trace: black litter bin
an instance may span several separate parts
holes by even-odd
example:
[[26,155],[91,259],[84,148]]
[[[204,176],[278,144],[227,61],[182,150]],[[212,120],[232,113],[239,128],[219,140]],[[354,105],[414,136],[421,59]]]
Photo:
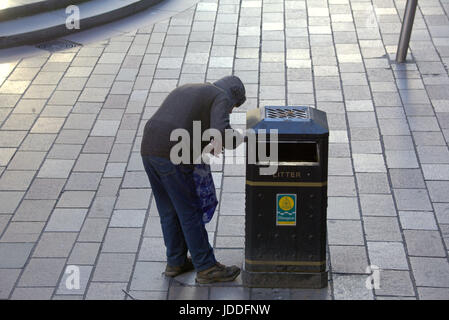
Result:
[[[256,156],[254,163],[247,161],[246,182],[245,261],[242,276],[244,285],[250,287],[321,288],[327,286],[328,276],[326,258],[326,219],[327,197],[328,143],[329,133],[326,114],[313,108],[300,106],[266,107],[247,111],[247,129],[252,129],[258,139],[256,148],[247,143],[247,160],[251,151],[256,153],[261,144],[270,142],[270,129],[279,131],[277,141],[271,141],[278,145],[278,168],[276,174],[262,175],[259,169],[267,165]],[[266,129],[266,141],[261,141],[260,135]],[[266,150],[271,149],[266,145]]]

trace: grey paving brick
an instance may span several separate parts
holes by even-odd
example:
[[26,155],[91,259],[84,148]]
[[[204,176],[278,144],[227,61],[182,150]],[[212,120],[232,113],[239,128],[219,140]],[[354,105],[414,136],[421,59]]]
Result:
[[226,236],[226,235],[231,236],[239,236],[244,234],[244,217],[242,216],[220,216],[219,219],[218,231],[217,231],[219,235]]
[[403,136],[383,136],[383,140],[384,144],[386,150],[414,150],[414,146],[413,141],[410,135],[405,135]]
[[25,138],[27,133],[26,131],[0,131],[0,147],[4,148],[5,147],[13,148],[17,148]]
[[384,195],[373,194],[367,195],[362,194],[360,197],[361,208],[363,216],[396,216],[396,211],[393,200],[392,196],[388,194]]
[[60,130],[63,124],[65,119],[61,118],[40,118],[42,117],[38,118],[31,130],[31,133],[58,133]]
[[76,163],[73,170],[79,172],[100,172],[104,171],[104,170],[108,156],[107,154],[81,154]]
[[19,100],[20,99],[20,95],[18,94],[1,94],[2,99],[1,99],[2,101],[0,105],[1,108],[13,108]]
[[119,130],[120,121],[116,120],[97,120],[92,130],[91,135],[94,136],[102,137],[115,136],[117,132],[118,128]]
[[0,268],[23,268],[29,256],[34,245],[31,243],[0,243]]
[[122,185],[123,188],[151,188],[148,178],[145,172],[138,171],[132,172],[128,171],[125,175]]
[[417,150],[420,160],[421,163],[449,163],[449,151],[447,147],[443,146],[418,146]]
[[372,154],[353,154],[354,168],[355,172],[386,172],[384,161],[384,159],[382,155]]
[[423,287],[417,287],[419,299],[424,300],[447,300],[449,297],[449,288],[435,288]]
[[394,189],[394,193],[396,200],[397,206],[399,210],[432,210],[432,209],[426,189]]
[[100,181],[100,185],[97,191],[97,196],[100,197],[114,197],[118,196],[120,184],[121,184],[121,179],[119,178],[104,178]]
[[16,150],[15,148],[1,148],[0,151],[0,165],[3,166],[7,166],[14,154]]
[[146,210],[115,210],[113,213],[110,224],[111,227],[131,227],[138,228],[143,227],[144,222],[146,214]]
[[209,288],[204,287],[196,288],[187,287],[181,286],[174,286],[170,288],[170,289],[168,297],[169,300],[207,300],[208,296]]
[[434,207],[436,218],[437,216],[438,223],[443,224],[449,224],[449,204],[447,203],[434,203]]
[[118,283],[91,282],[88,289],[86,297],[87,300],[125,300],[125,293],[121,290],[126,290],[127,284],[126,282]]
[[244,208],[242,205],[244,202],[244,194],[232,193],[223,192],[221,197],[220,214],[221,215],[244,215]]
[[[147,291],[135,290],[131,290],[128,292],[134,299],[141,300],[163,300],[167,299],[167,297],[168,291]],[[127,296],[127,300],[132,300],[132,298],[128,297]]]
[[3,125],[2,129],[7,130],[30,130],[37,116],[36,114],[11,114],[8,118]]
[[449,164],[422,164],[422,168],[424,177],[427,180],[448,180],[449,178]]
[[224,177],[223,182],[223,192],[237,192],[239,193],[244,192],[245,185],[245,181],[243,178],[237,177]]
[[94,273],[92,280],[94,281],[109,282],[128,282],[131,276],[134,261],[135,257],[135,254],[121,253],[101,253],[98,260]]
[[337,300],[372,300],[374,299],[372,291],[365,287],[366,275],[336,275],[333,279],[334,293],[334,298]]
[[443,134],[440,132],[413,132],[413,135],[415,143],[418,147],[421,146],[444,146],[445,142]]
[[120,192],[119,197],[116,204],[115,209],[146,209],[148,208],[151,192],[146,189],[121,189]]
[[109,153],[111,150],[113,144],[114,138],[112,137],[98,137],[90,136],[87,140],[83,148],[83,153]]
[[395,188],[424,188],[425,186],[423,176],[420,169],[390,169],[389,171],[391,179],[392,186]]
[[40,115],[41,117],[50,118],[64,118],[68,116],[72,109],[72,105],[65,106],[51,105],[47,105],[44,109]]
[[363,220],[365,232],[365,236],[368,241],[402,241],[401,231],[396,217],[364,217]]
[[329,175],[346,175],[348,176],[353,174],[352,164],[350,158],[329,158]]
[[62,208],[89,208],[92,202],[95,192],[93,191],[65,191],[61,196],[56,206]]
[[102,248],[102,252],[119,252],[123,253],[128,252],[137,252],[140,239],[141,232],[141,228],[108,228],[103,244]]
[[91,218],[98,217],[107,218],[111,216],[112,215],[112,211],[115,203],[116,197],[96,197],[90,209],[89,213],[89,217],[93,217]]
[[0,88],[0,93],[5,94],[23,94],[29,85],[31,81],[18,81],[6,80]]
[[355,184],[354,177],[350,176],[329,176],[328,179],[328,196],[356,196],[356,189]]
[[428,190],[430,195],[431,201],[436,202],[449,202],[449,181],[428,181],[427,184]]
[[381,269],[405,270],[409,269],[403,243],[399,242],[376,242],[368,241],[368,253],[371,264],[378,266]]
[[41,237],[39,241],[33,254],[33,257],[40,257],[44,258],[49,257],[53,258],[68,257],[71,250],[74,244],[77,235],[76,233],[62,232],[44,232]]
[[101,179],[102,174],[100,173],[72,173],[64,189],[67,190],[78,190],[76,191],[85,190],[97,190],[98,187]]
[[328,238],[329,244],[336,245],[362,245],[364,244],[362,227],[360,221],[340,220],[327,220],[328,234]]
[[390,188],[388,180],[387,175],[383,173],[356,173],[358,187],[360,193],[373,194],[379,193],[381,194],[390,193]]
[[360,219],[359,207],[357,198],[353,197],[328,197],[328,202],[327,215],[328,219]]
[[442,240],[438,231],[412,230],[404,230],[404,235],[407,247],[408,253],[411,256],[417,256],[440,257],[446,257],[446,252],[444,248]]
[[417,211],[399,211],[399,215],[401,223],[403,229],[431,230],[437,230],[437,225],[434,216],[433,212]]
[[44,287],[29,287],[23,288],[17,287],[13,292],[13,293],[11,297],[12,300],[49,300],[51,297],[54,290],[54,288]]
[[73,265],[94,265],[100,248],[100,243],[88,243],[76,242],[72,250],[67,263]]
[[143,236],[146,237],[162,237],[162,231],[161,224],[159,216],[149,216],[147,220],[145,227],[145,230]]
[[124,162],[128,161],[129,156],[132,148],[132,144],[114,144],[113,148],[110,155],[109,160],[111,162]]
[[161,237],[148,237],[143,238],[141,247],[139,251],[138,260],[141,261],[153,261],[166,262],[166,250],[163,238]]
[[148,290],[167,291],[169,284],[169,278],[167,278],[162,274],[165,269],[166,263],[160,262],[137,262],[136,264],[131,282],[131,290]]
[[381,146],[380,141],[351,141],[352,151],[353,153],[362,154],[369,154],[373,153],[375,154],[382,153],[382,149]]
[[6,170],[3,174],[0,179],[0,190],[7,191],[26,191],[30,185],[33,178],[35,174],[35,171],[18,171]]
[[249,300],[250,294],[250,290],[249,288],[239,287],[214,287],[210,288],[210,299],[217,300],[233,300],[231,299],[240,300]]
[[366,269],[368,265],[368,261],[366,252],[366,248],[363,246],[341,246],[331,245],[329,248],[332,269],[334,273],[362,274],[366,274]]
[[10,294],[13,290],[15,284],[20,274],[21,269],[0,269],[0,299],[8,299],[8,298]]
[[73,113],[68,116],[64,126],[65,129],[71,129],[90,130],[92,127],[95,120],[96,116],[95,114],[73,114]]
[[348,115],[348,121],[351,128],[365,128],[376,127],[376,120],[374,112],[348,112],[347,117]]
[[418,161],[417,159],[414,151],[398,151],[394,150],[396,151],[386,151],[386,157],[387,167],[390,168],[418,168],[419,166]]
[[20,149],[25,151],[47,151],[51,148],[52,144],[56,137],[56,134],[28,134],[22,144]]
[[54,210],[50,218],[46,227],[46,231],[62,231],[66,232],[70,231],[79,232],[84,221],[84,219],[87,213],[87,209],[58,209],[60,208]]
[[131,130],[119,129],[117,133],[115,142],[121,144],[131,143],[134,142],[134,146],[135,146],[133,151],[137,151],[141,149],[140,148],[141,138],[134,140],[136,134],[135,130]]
[[290,289],[290,299],[293,300],[331,300],[332,298],[332,293],[329,286],[327,288],[319,289]]
[[83,144],[86,140],[89,134],[89,130],[76,130],[62,129],[58,136],[58,137],[55,142],[57,143],[64,144]]
[[41,200],[47,199],[50,200],[58,199],[61,191],[66,180],[64,179],[52,179],[36,178],[33,182],[25,197],[26,199]]
[[67,178],[69,175],[74,163],[74,160],[64,160],[48,159],[44,161],[44,162],[37,176],[39,178]]
[[23,287],[55,287],[62,271],[63,271],[65,260],[64,258],[32,258],[28,264],[25,268],[21,277],[19,281],[18,286]]
[[0,216],[0,235],[5,230],[12,216],[13,215],[9,215],[3,214],[1,215]]
[[79,154],[81,151],[81,145],[70,145],[58,144],[54,144],[49,153],[47,157],[49,159],[59,159],[74,160],[78,158]]
[[417,117],[409,117],[408,119],[411,131],[440,131],[439,128],[437,120],[435,117],[421,117],[415,116]]
[[389,270],[380,270],[380,288],[375,290],[375,294],[378,295],[404,296],[415,296],[414,290],[409,271]]
[[446,258],[438,258],[416,257],[410,257],[411,266],[416,283],[417,286],[438,287],[449,287],[449,264]]
[[44,222],[11,222],[5,231],[0,241],[1,242],[36,242],[44,226]]
[[85,88],[82,92],[80,96],[78,91],[76,95],[77,97],[79,94],[79,101],[86,102],[104,102],[109,91],[109,88]]
[[108,219],[92,218],[87,218],[80,232],[79,236],[78,241],[85,242],[102,242],[105,233],[107,228],[108,223]]
[[244,237],[236,236],[217,236],[216,238],[214,247],[217,248],[244,248]]
[[250,299],[253,300],[266,300],[270,299],[275,300],[286,300],[290,299],[290,291],[289,289],[279,288],[252,288],[250,292]]
[[104,174],[104,177],[111,178],[119,178],[124,176],[125,171],[127,164],[125,163],[107,163]]

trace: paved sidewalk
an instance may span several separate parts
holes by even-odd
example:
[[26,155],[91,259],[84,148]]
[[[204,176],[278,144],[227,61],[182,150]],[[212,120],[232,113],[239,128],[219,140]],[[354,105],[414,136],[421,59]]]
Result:
[[[0,299],[127,299],[123,290],[140,299],[449,299],[449,269],[448,256],[449,234],[449,0],[419,0],[408,63],[400,65],[393,63],[405,1],[381,0],[207,0],[167,20],[118,37],[63,51],[45,54],[0,65]],[[328,288],[323,290],[249,289],[242,287],[240,276],[235,283],[206,286],[195,286],[193,272],[170,281],[161,275],[166,262],[158,215],[139,153],[143,126],[170,90],[182,83],[212,81],[228,74],[238,75],[246,85],[248,100],[231,119],[236,127],[244,126],[246,110],[264,105],[309,104],[327,112],[330,128],[328,242],[330,279]],[[225,264],[242,264],[244,240],[244,165],[216,165],[214,175],[220,197],[220,209],[208,229],[218,259]],[[380,267],[380,288],[371,290],[365,286],[371,264]],[[72,265],[80,268],[80,289],[69,289],[74,271]]]

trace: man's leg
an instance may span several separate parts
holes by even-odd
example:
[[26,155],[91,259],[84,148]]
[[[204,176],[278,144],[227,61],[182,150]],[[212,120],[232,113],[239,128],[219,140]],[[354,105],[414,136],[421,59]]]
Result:
[[236,266],[226,266],[216,262],[213,250],[209,243],[207,233],[202,218],[203,214],[197,194],[195,184],[193,178],[193,166],[189,165],[180,165],[176,166],[177,173],[176,179],[161,179],[166,187],[177,188],[177,192],[168,192],[177,211],[188,247],[192,255],[193,262],[197,271],[196,281],[203,284],[217,282],[233,281],[240,273],[240,269]]
[[[187,246],[191,254],[194,266],[197,271],[205,270],[215,265],[216,262],[212,247],[210,246],[207,232],[202,219],[202,212],[193,179],[193,166],[189,165],[181,165],[175,166],[167,159],[159,158],[155,160],[151,161],[157,166],[161,166],[165,170],[164,174],[160,175],[160,180],[170,198],[171,202],[175,209],[182,229]],[[171,164],[172,169],[168,169]],[[164,163],[165,159],[167,163]]]
[[200,283],[207,283],[229,281],[233,280],[240,274],[240,268],[233,266],[227,267],[217,262],[213,253],[213,250],[209,243],[208,236],[202,218],[203,214],[200,205],[193,179],[193,166],[185,165],[181,165],[175,166],[167,159],[151,157],[149,161],[156,167],[159,174],[160,182],[168,195],[177,213],[187,246],[192,256],[193,263],[197,272],[196,281]]
[[165,245],[166,246],[167,262],[169,266],[174,266],[174,267],[183,265],[186,261],[187,253],[187,247],[179,220],[175,208],[174,208],[169,196],[165,190],[159,176],[158,177],[157,168],[153,167],[147,157],[142,157],[143,163],[151,185],[157,208],[159,213]]

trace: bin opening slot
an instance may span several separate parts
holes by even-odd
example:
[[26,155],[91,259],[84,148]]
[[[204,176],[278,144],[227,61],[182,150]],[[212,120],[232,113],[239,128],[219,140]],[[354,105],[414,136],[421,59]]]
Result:
[[[277,143],[278,151],[278,155],[277,162],[281,165],[304,165],[308,166],[313,165],[319,165],[319,152],[318,143],[309,141],[280,141],[271,143]],[[268,164],[268,162],[274,162],[274,155],[271,155],[270,142],[258,142],[258,147],[263,149],[257,151],[257,164]],[[265,147],[265,153],[266,157],[262,158],[259,157],[259,151],[264,155],[264,147]],[[265,143],[265,146],[260,145]]]

